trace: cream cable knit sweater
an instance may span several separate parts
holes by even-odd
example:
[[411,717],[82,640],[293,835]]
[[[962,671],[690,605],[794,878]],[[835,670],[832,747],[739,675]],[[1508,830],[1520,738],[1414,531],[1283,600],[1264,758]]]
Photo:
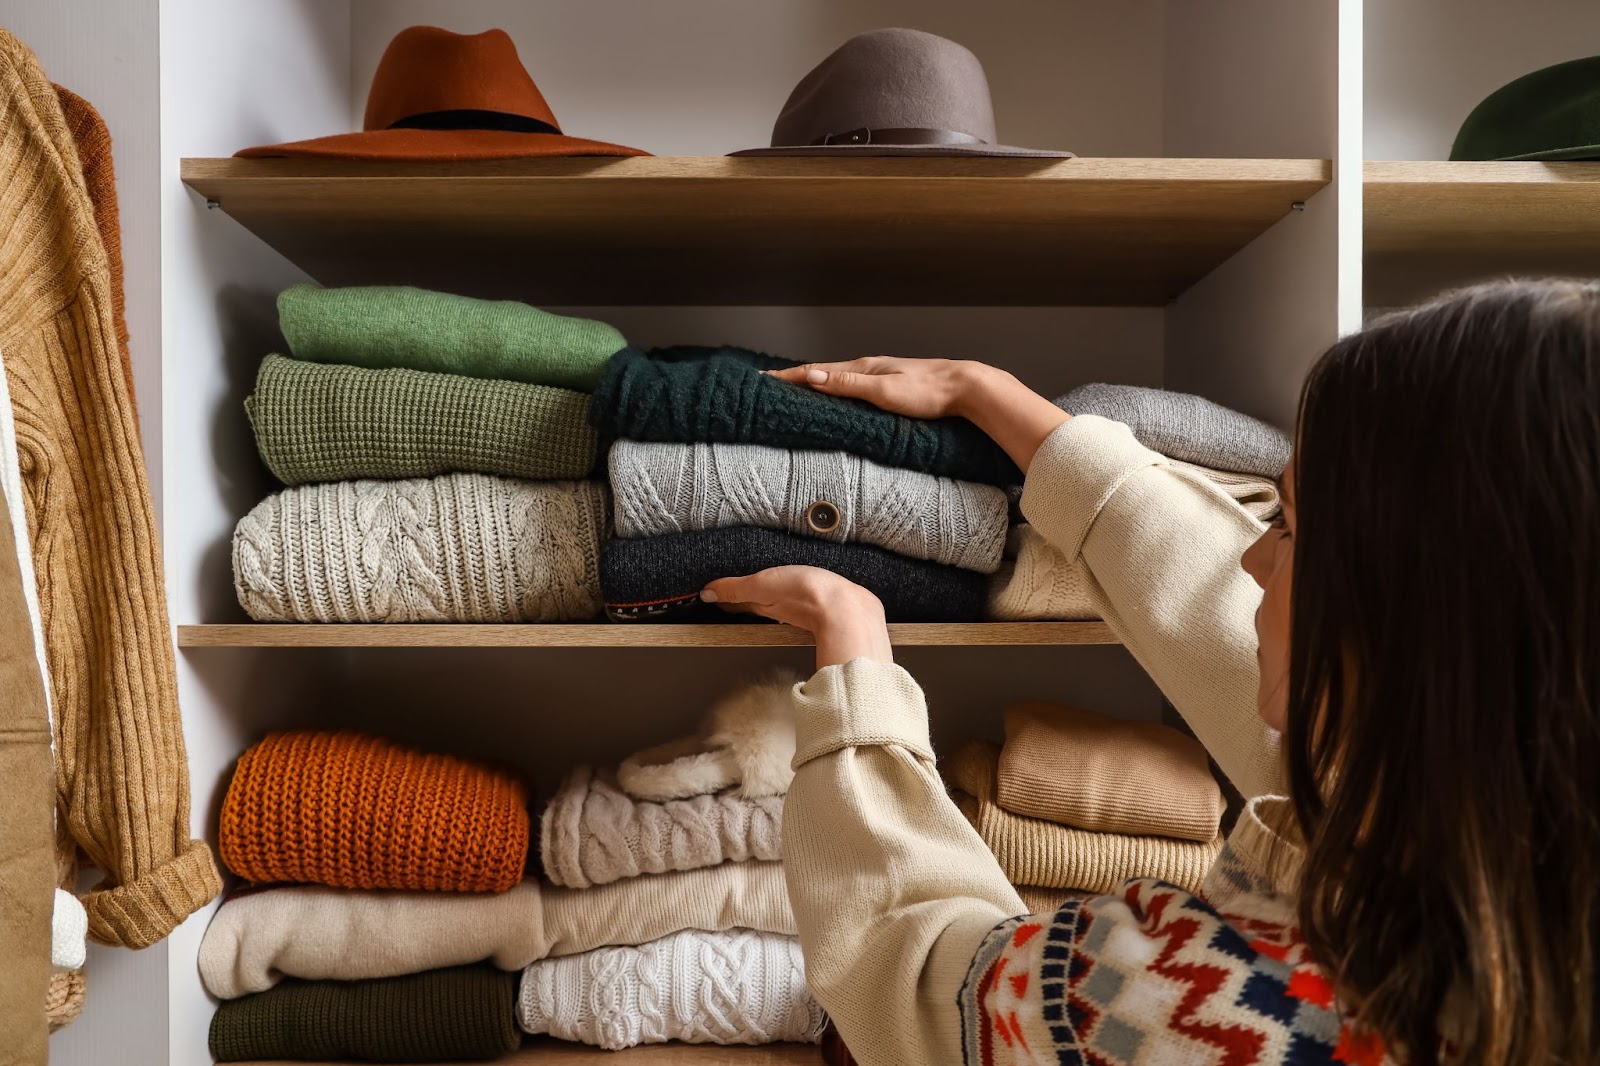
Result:
[[793,935],[795,928],[779,863],[750,862],[630,879],[586,890],[556,888],[529,880],[502,894],[350,891],[317,886],[290,886],[242,892],[217,909],[199,950],[199,968],[205,988],[217,998],[234,998],[270,988],[283,978],[352,980],[393,976],[488,960],[501,969],[516,970],[542,958],[572,955],[609,945],[646,943],[685,929],[716,931],[741,928]]
[[795,937],[741,930],[709,932],[695,930],[678,933],[644,945],[604,948],[579,955],[533,963],[523,973],[519,998],[519,1023],[525,1031],[595,1045],[610,1050],[669,1041],[730,1045],[818,1041],[826,1018],[806,987],[802,955]]
[[339,622],[550,622],[589,619],[599,612],[598,553],[606,533],[607,513],[603,486],[593,481],[531,482],[478,474],[459,473],[426,479],[338,482],[288,489],[266,499],[241,520],[234,535],[233,555],[236,591],[245,612],[258,621]]
[[609,459],[618,537],[630,537],[748,525],[841,542],[869,543],[903,555],[990,573],[1000,565],[1008,518],[1008,502],[1002,489],[881,465],[845,452],[795,451],[757,445],[644,443],[624,440],[612,446]]
[[657,803],[631,798],[618,787],[614,774],[580,765],[571,770],[544,811],[540,823],[540,854],[546,874],[554,884],[583,888],[647,874],[712,867],[730,861],[781,859],[782,796],[747,798],[728,792]]

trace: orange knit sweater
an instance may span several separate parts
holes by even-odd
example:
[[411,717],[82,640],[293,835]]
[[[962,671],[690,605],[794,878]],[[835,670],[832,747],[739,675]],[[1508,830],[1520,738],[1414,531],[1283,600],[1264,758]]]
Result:
[[188,779],[156,528],[119,339],[110,267],[73,138],[56,93],[29,50],[10,33],[0,34],[0,341],[0,354],[11,389],[53,695],[58,818],[66,833],[105,877],[84,899],[92,939],[139,948],[160,939],[221,889],[209,849],[190,835]]

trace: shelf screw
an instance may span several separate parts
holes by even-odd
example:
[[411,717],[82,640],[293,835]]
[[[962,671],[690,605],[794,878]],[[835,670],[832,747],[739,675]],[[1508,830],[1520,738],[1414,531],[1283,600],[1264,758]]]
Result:
[[207,199],[206,206],[208,210],[216,210],[220,208],[220,202],[215,199]]
[[1306,206],[1304,202],[1296,201],[1291,204],[1291,210],[1297,212],[1303,212]]

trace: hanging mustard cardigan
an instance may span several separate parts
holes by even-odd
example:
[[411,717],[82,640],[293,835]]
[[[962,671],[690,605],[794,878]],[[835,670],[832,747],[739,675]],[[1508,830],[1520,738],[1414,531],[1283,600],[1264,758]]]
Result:
[[117,323],[115,288],[74,140],[53,87],[26,46],[0,28],[0,354],[9,382],[20,452],[28,526],[40,595],[54,715],[56,802],[63,870],[78,848],[105,877],[83,897],[93,940],[139,948],[159,940],[221,890],[219,876],[207,846],[189,835],[190,797],[159,545]]

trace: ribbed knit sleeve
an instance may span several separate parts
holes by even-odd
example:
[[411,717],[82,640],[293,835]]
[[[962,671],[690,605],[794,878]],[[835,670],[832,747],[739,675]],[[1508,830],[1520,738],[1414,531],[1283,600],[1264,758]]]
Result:
[[55,92],[24,45],[0,30],[0,322],[0,351],[11,386],[55,708],[57,803],[69,834],[106,877],[84,900],[94,940],[140,948],[159,939],[218,893],[220,882],[209,850],[189,834],[190,798],[158,539],[126,374],[121,363],[108,264],[72,141]]

